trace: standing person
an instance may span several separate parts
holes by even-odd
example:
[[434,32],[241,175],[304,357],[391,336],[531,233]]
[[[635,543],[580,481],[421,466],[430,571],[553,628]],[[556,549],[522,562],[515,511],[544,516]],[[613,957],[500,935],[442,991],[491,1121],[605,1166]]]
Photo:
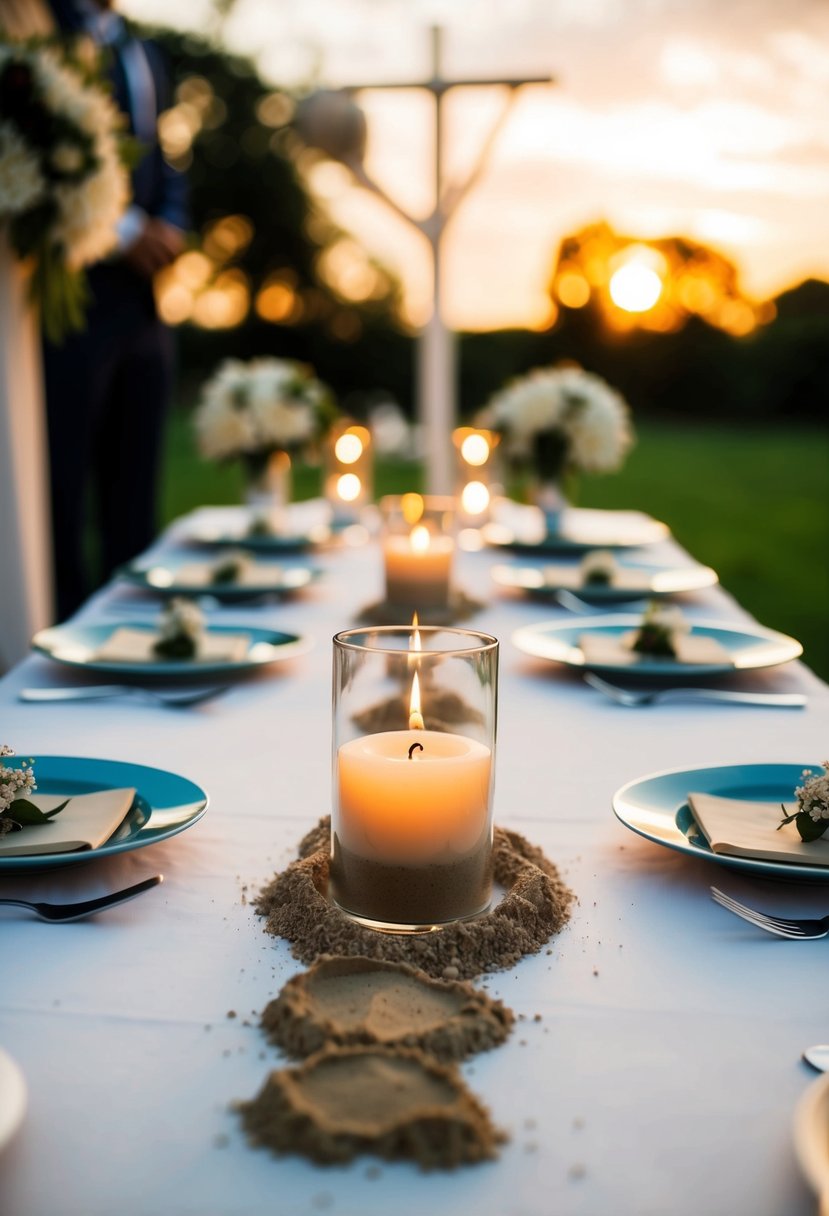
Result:
[[164,422],[173,382],[173,338],[156,313],[152,278],[183,251],[188,220],[185,179],[165,161],[157,137],[157,118],[167,104],[168,80],[159,47],[136,38],[108,0],[50,0],[56,19],[64,33],[88,33],[110,57],[115,96],[141,149],[141,157],[132,173],[133,199],[119,226],[119,253],[88,269],[91,300],[84,331],[70,335],[59,345],[44,343],[44,365],[50,456],[54,561],[58,620],[72,614],[92,588],[86,570],[85,540],[88,499],[90,492],[100,551],[100,573],[105,580],[116,568],[142,551],[155,536],[155,509]]

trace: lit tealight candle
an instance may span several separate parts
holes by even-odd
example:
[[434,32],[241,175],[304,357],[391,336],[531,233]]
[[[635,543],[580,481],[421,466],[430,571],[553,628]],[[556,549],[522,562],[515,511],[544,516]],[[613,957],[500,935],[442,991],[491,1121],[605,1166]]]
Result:
[[393,533],[386,536],[383,544],[386,581],[386,601],[393,604],[427,606],[445,606],[449,603],[451,571],[455,541],[448,535],[433,535],[424,524],[416,524],[408,535]]
[[384,924],[427,925],[475,915],[488,905],[491,891],[490,789],[492,773],[492,752],[487,746],[470,737],[426,729],[421,709],[418,672],[413,673],[408,729],[368,735],[343,743],[337,751],[336,789],[338,804],[331,873],[332,895],[343,908],[365,919]]

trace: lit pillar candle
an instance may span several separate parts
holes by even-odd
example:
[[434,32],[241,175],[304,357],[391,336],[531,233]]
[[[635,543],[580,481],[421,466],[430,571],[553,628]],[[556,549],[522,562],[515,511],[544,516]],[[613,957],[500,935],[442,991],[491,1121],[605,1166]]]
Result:
[[409,729],[367,735],[344,743],[338,748],[336,779],[337,813],[331,872],[332,895],[347,911],[379,923],[418,925],[439,923],[476,914],[487,906],[492,892],[490,815],[492,759],[490,748],[467,736],[424,729],[420,711],[418,676],[413,676]]
[[386,536],[383,543],[386,581],[386,598],[388,603],[422,606],[445,606],[449,603],[451,571],[455,543],[450,536],[432,534],[426,526],[420,524],[413,527],[409,535],[393,533]]

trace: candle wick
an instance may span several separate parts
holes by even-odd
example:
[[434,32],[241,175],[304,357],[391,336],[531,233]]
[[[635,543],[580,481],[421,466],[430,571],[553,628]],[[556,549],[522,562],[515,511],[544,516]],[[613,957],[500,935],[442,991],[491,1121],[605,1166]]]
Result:
[[423,745],[418,742],[415,742],[409,747],[408,752],[408,757],[411,761],[413,758],[413,754],[412,754],[415,749],[424,750]]

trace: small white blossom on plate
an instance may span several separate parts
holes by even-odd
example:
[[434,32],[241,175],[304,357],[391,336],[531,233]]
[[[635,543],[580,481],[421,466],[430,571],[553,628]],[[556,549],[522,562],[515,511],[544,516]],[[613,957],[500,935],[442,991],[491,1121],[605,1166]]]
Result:
[[631,647],[636,652],[648,655],[676,657],[678,639],[690,633],[691,625],[677,606],[661,604],[652,600],[646,609],[638,631],[633,639]]
[[197,653],[200,639],[204,632],[205,618],[200,608],[191,600],[181,597],[174,597],[165,606],[159,623],[158,636],[153,648],[156,655],[161,658],[191,658]]
[[[0,761],[0,817],[4,814],[17,798],[28,796],[36,787],[36,782],[31,764],[18,767],[5,766]],[[15,755],[14,750],[4,743],[0,748],[0,757]]]
[[818,839],[829,829],[829,761],[824,761],[820,773],[807,769],[802,771],[802,784],[794,789],[794,793],[797,803],[797,810],[788,815],[783,805],[784,814],[778,829],[790,823],[794,822],[802,840],[807,843]]
[[580,563],[580,571],[584,584],[608,584],[612,583],[618,571],[618,564],[610,550],[594,550],[587,553]]

